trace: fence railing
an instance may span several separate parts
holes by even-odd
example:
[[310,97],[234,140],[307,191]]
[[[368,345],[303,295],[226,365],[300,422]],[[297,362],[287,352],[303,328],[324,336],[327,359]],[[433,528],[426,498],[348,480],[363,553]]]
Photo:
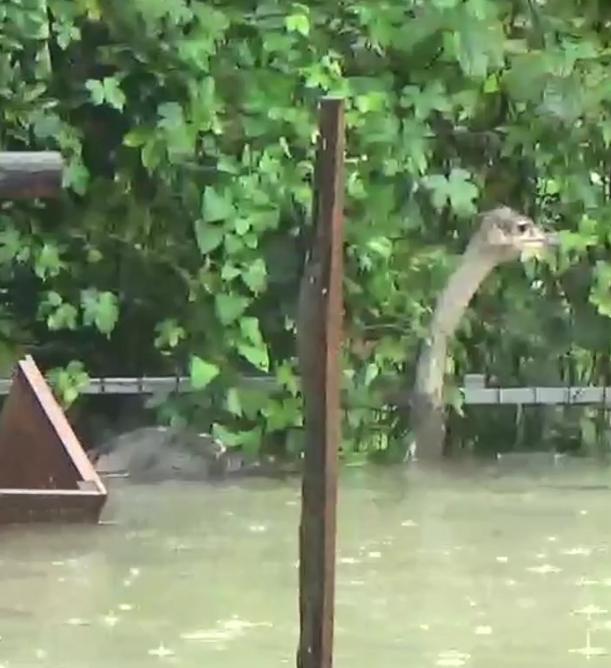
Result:
[[[555,387],[543,386],[521,387],[493,387],[485,385],[481,376],[473,374],[465,377],[464,385],[460,388],[465,405],[599,405],[611,407],[611,386],[577,386]],[[91,378],[88,386],[82,391],[86,395],[146,395],[172,393],[186,393],[194,391],[188,376],[173,377],[145,377],[123,377]],[[245,386],[259,387],[272,392],[278,387],[272,377],[260,377],[244,377],[241,382]],[[0,378],[0,395],[8,394],[11,383],[11,378]]]

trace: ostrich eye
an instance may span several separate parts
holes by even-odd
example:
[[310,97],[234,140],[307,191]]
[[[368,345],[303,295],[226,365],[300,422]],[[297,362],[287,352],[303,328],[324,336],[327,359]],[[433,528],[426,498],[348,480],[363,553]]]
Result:
[[517,224],[517,229],[520,234],[524,234],[528,229],[529,225],[525,222],[521,222]]

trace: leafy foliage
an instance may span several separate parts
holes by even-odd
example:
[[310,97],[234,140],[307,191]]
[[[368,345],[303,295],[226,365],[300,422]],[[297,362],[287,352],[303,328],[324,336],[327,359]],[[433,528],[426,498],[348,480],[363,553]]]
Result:
[[[102,0],[5,0],[0,8],[0,141],[4,149],[60,149],[66,158],[65,197],[58,205],[1,205],[0,271],[5,289],[0,307],[0,359],[4,364],[36,341],[51,345],[38,357],[48,367],[79,358],[89,373],[189,373],[202,392],[195,398],[165,403],[164,416],[201,420],[232,444],[251,448],[284,433],[291,449],[301,421],[293,346],[295,296],[308,217],[317,101],[321,94],[343,95],[347,101],[347,338],[345,350],[346,452],[386,448],[402,427],[395,417],[371,411],[380,377],[409,377],[436,294],[473,229],[471,218],[477,208],[506,201],[563,230],[563,248],[552,264],[504,267],[483,287],[452,349],[449,372],[456,380],[466,371],[485,370],[504,383],[608,382],[611,302],[609,145],[611,141],[608,72],[611,8],[572,0],[519,3],[507,0],[404,0],[323,2],[143,0],[123,4]],[[243,374],[271,373],[282,390],[278,393],[239,380]],[[478,416],[478,431],[494,419]]]

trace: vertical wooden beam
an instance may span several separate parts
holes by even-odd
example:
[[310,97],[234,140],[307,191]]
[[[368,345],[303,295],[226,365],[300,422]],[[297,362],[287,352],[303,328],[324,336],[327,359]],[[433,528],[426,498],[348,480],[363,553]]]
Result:
[[300,638],[297,659],[297,668],[331,668],[333,651],[336,523],[338,451],[341,434],[340,392],[341,352],[343,309],[342,287],[343,279],[343,201],[344,179],[344,104],[340,99],[324,98],[320,106],[319,137],[314,178],[313,239],[302,279],[299,298],[297,343],[304,400],[305,451],[300,532]]

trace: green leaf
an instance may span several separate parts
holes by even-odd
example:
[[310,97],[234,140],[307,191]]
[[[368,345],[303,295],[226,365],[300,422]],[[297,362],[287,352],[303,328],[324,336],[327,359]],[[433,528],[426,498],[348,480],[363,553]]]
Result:
[[88,248],[87,251],[87,262],[90,264],[96,264],[101,262],[104,258],[103,254],[96,248]]
[[81,292],[81,302],[83,309],[83,321],[86,326],[95,325],[99,332],[109,337],[116,325],[119,315],[118,299],[113,293],[106,291],[101,293],[95,289],[88,289]]
[[410,85],[405,87],[402,92],[401,105],[408,108],[413,107],[415,112],[416,119],[423,120],[429,117],[433,111],[443,112],[447,112],[451,110],[452,104],[446,90],[443,82],[439,80],[434,80],[421,89],[417,86]]
[[453,211],[459,215],[463,215],[467,216],[472,214],[476,211],[475,202],[479,194],[478,189],[470,180],[471,176],[468,172],[462,169],[452,169],[448,182],[448,195]]
[[243,239],[233,234],[226,234],[224,242],[225,249],[228,255],[236,255],[240,254],[243,249],[245,245]]
[[377,364],[369,363],[366,367],[364,382],[365,386],[368,386],[378,377],[380,370]]
[[428,126],[414,119],[405,119],[403,123],[400,134],[400,146],[402,153],[404,153],[408,169],[415,174],[421,175],[425,173],[428,166],[431,153],[431,143],[430,138],[432,134]]
[[356,96],[355,101],[356,106],[362,113],[375,112],[381,112],[387,107],[388,97],[386,93],[382,91],[370,91],[369,93]]
[[125,146],[134,148],[143,146],[149,139],[152,133],[151,129],[147,127],[137,127],[124,134],[123,143]]
[[16,258],[22,245],[22,240],[19,232],[15,227],[11,225],[8,219],[1,218],[0,221],[4,229],[0,229],[0,264],[4,264],[9,262]]
[[487,77],[483,87],[483,91],[488,94],[497,93],[499,90],[499,80],[497,74],[492,74]]
[[89,172],[79,157],[75,157],[68,161],[63,171],[62,186],[67,189],[72,188],[74,192],[80,195],[84,195],[86,191],[90,180],[90,176]]
[[107,77],[103,79],[104,92],[104,96],[107,103],[112,107],[122,112],[126,102],[126,98],[121,88],[118,80],[114,77]]
[[64,263],[60,260],[59,250],[56,245],[49,242],[44,244],[36,256],[35,269],[36,275],[43,280],[58,275],[64,266]]
[[240,320],[240,329],[243,336],[251,343],[258,346],[263,344],[263,340],[259,326],[259,320],[254,317],[245,317]]
[[122,111],[126,102],[126,98],[120,86],[119,80],[115,77],[106,77],[102,80],[89,79],[85,83],[85,87],[89,90],[91,100],[94,105],[98,106],[106,103],[117,110]]
[[89,90],[91,99],[94,105],[102,105],[105,100],[105,95],[104,86],[102,82],[97,80],[90,79],[85,82],[85,87]]
[[523,55],[519,55],[512,59],[511,66],[504,76],[504,80],[505,86],[511,97],[517,101],[525,101],[537,102],[540,98],[549,76],[546,71],[545,61],[540,53],[536,52],[530,52]]
[[239,446],[241,441],[239,433],[237,434],[231,431],[219,423],[214,423],[212,427],[212,432],[213,436],[229,448]]
[[161,128],[171,131],[182,128],[184,125],[184,116],[182,107],[177,102],[168,102],[160,104],[157,111],[160,118],[158,125]]
[[310,32],[310,20],[306,13],[297,13],[287,16],[285,19],[285,25],[288,32],[296,32],[307,37]]
[[203,389],[206,387],[219,375],[220,371],[219,367],[212,363],[208,362],[196,355],[191,356],[190,369],[190,374],[191,384],[194,389],[199,390]]
[[217,423],[214,423],[212,429],[213,435],[228,447],[240,447],[241,452],[255,456],[258,451],[262,442],[262,431],[260,427],[255,427],[254,429],[235,432],[229,430]]
[[250,227],[250,221],[245,218],[237,218],[234,224],[234,228],[236,232],[239,236],[243,236],[249,231]]
[[240,354],[254,366],[264,371],[269,371],[269,357],[267,347],[263,345],[261,346],[255,346],[244,343],[239,343],[236,348]]
[[41,139],[45,139],[58,136],[62,129],[63,125],[60,117],[53,113],[41,111],[40,115],[36,115],[34,122],[34,132],[37,138]]
[[379,255],[384,259],[387,260],[391,257],[393,248],[392,241],[385,237],[375,237],[377,238],[372,238],[367,241],[367,246],[370,250]]
[[230,282],[234,279],[241,274],[241,270],[237,267],[229,262],[226,262],[223,266],[221,272],[221,278],[225,281]]
[[423,183],[431,192],[431,196],[433,205],[437,210],[441,210],[446,206],[448,199],[447,193],[448,187],[448,181],[446,177],[438,174],[434,174],[426,177],[423,179]]
[[157,334],[154,344],[157,349],[172,349],[177,347],[180,342],[186,338],[186,330],[174,319],[165,319],[156,325],[155,330]]
[[242,314],[249,304],[249,300],[247,298],[233,294],[218,294],[215,299],[215,303],[216,311],[222,324],[227,325],[235,321]]
[[279,365],[276,370],[276,377],[278,384],[282,387],[286,388],[292,396],[296,396],[299,391],[299,384],[298,379],[291,365],[287,362],[286,362]]
[[253,293],[258,294],[265,289],[267,281],[267,272],[265,263],[263,259],[258,258],[248,266],[242,275],[243,281]]
[[190,157],[194,149],[195,135],[195,130],[191,124],[186,122],[181,105],[175,102],[167,102],[159,105],[158,110],[158,114],[160,119],[157,124],[158,132],[165,145],[167,152],[167,156],[170,162],[179,162],[186,157]]
[[69,408],[80,395],[89,386],[90,380],[82,362],[73,360],[65,367],[54,368],[49,370],[46,375],[55,395],[64,409]]
[[202,213],[203,221],[207,223],[212,222],[225,220],[232,217],[235,213],[230,191],[226,190],[220,194],[217,190],[210,186],[205,189],[202,204]]
[[476,211],[475,202],[479,193],[478,189],[470,180],[470,174],[465,170],[458,168],[453,168],[448,178],[438,174],[425,177],[422,182],[431,191],[432,201],[436,209],[441,210],[449,203],[453,211],[460,216],[472,215]]
[[252,232],[247,234],[243,238],[244,244],[248,249],[254,250],[258,248],[259,244],[259,237],[256,233]]
[[295,426],[301,422],[301,401],[295,397],[288,397],[281,400],[271,400],[268,404],[262,411],[267,419],[266,427],[268,431],[282,431]]
[[38,311],[38,317],[44,318],[50,331],[56,331],[64,329],[76,330],[77,326],[77,321],[78,311],[73,305],[65,302],[60,294],[54,291],[48,291],[39,304]]
[[455,15],[453,25],[454,31],[450,34],[446,33],[444,49],[447,57],[456,59],[464,73],[470,77],[485,78],[491,69],[502,69],[505,65],[504,58],[505,35],[501,22],[496,19],[490,3],[485,0],[487,6],[483,6],[480,0],[469,0]]
[[201,254],[206,255],[217,248],[223,242],[224,234],[223,228],[216,225],[211,225],[200,219],[195,221],[194,226],[197,244]]
[[164,148],[162,143],[154,135],[150,140],[145,143],[141,151],[141,155],[142,163],[149,173],[152,173],[161,163],[164,158]]
[[53,312],[49,314],[46,321],[49,330],[56,331],[64,329],[75,330],[77,327],[77,323],[78,311],[74,306],[68,303],[63,303],[56,308]]

